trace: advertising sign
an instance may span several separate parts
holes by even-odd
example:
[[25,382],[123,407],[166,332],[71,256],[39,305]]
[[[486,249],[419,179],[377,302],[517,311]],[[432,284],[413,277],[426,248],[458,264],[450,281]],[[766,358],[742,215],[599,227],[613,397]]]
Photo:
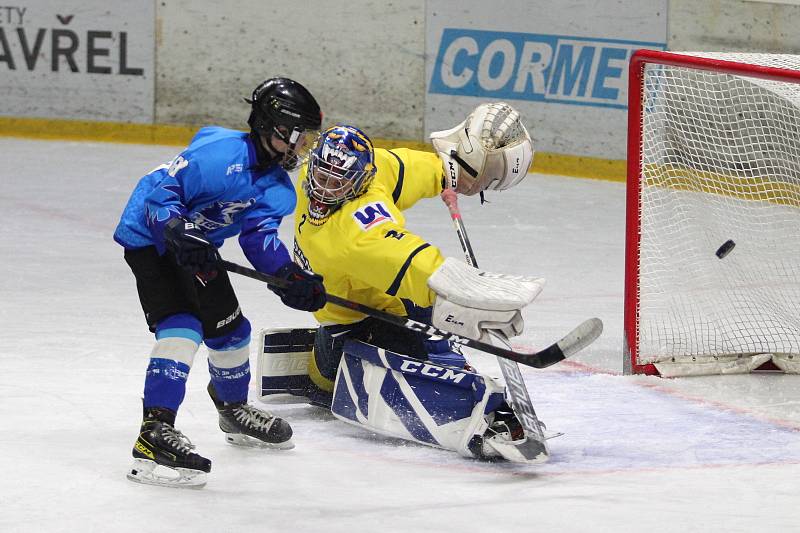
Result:
[[664,49],[666,40],[666,0],[598,2],[592,0],[520,2],[460,2],[458,10],[448,9],[444,0],[428,1],[427,24],[428,39],[427,56],[426,133],[455,126],[474,106],[487,101],[507,101],[521,112],[532,134],[537,150],[612,159],[625,159],[628,62],[633,52],[639,48]]
[[154,116],[154,41],[155,9],[153,1],[131,2],[120,0],[19,0],[15,3],[0,7],[0,91],[4,95],[0,116],[35,117],[152,123]]

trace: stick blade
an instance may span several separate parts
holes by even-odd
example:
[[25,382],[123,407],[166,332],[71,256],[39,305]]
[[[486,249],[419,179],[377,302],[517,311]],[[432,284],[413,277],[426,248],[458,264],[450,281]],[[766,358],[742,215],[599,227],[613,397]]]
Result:
[[603,322],[598,318],[590,318],[583,322],[557,343],[565,358],[570,357],[592,344],[602,333],[603,329]]

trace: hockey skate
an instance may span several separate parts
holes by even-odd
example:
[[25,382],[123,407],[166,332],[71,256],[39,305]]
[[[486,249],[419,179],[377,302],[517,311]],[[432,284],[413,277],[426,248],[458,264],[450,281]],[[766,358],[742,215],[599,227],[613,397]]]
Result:
[[[520,421],[511,409],[506,404],[506,409],[499,409],[492,414],[493,418],[486,431],[483,435],[474,437],[469,446],[470,451],[479,459],[487,461],[503,461],[534,464],[546,462],[549,457],[544,443],[528,438]],[[523,452],[522,447],[526,447]]]
[[292,430],[288,422],[264,410],[259,409],[245,402],[227,404],[221,401],[218,397],[212,383],[209,383],[207,390],[219,414],[219,427],[225,434],[226,441],[231,444],[239,446],[281,449],[292,449],[295,444],[291,441]]
[[202,488],[206,483],[206,473],[210,472],[211,466],[210,460],[192,452],[195,447],[186,436],[174,428],[175,413],[167,409],[159,408],[146,409],[140,431],[132,452],[135,461],[126,475],[129,480],[140,483],[171,487]]

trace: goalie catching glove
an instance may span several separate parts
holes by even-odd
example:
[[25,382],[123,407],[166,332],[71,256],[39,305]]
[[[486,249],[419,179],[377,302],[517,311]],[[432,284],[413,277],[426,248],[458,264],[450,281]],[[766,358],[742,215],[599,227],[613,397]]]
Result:
[[461,336],[488,342],[488,331],[498,331],[509,337],[520,335],[523,331],[524,325],[520,311],[538,296],[545,284],[545,279],[496,274],[480,270],[452,258],[446,258],[445,262],[428,278],[428,285],[437,295],[434,305],[432,321],[434,326]]
[[531,137],[520,119],[520,114],[505,102],[480,104],[465,121],[451,129],[432,133],[430,137],[436,151],[443,162],[446,188],[454,189],[460,194],[473,195],[488,189],[505,190],[518,184],[526,175],[532,161],[534,152]]

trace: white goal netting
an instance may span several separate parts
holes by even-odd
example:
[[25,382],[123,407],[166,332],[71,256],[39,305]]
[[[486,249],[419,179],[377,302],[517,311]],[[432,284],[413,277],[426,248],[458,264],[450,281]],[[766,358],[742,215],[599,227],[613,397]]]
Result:
[[[785,371],[800,371],[800,85],[792,81],[773,81],[694,68],[647,64],[644,71],[642,102],[639,214],[637,364],[654,363],[662,375],[704,374],[748,371],[771,359]],[[800,57],[757,54],[683,54],[800,71]],[[715,252],[729,239],[736,244],[721,260]]]

